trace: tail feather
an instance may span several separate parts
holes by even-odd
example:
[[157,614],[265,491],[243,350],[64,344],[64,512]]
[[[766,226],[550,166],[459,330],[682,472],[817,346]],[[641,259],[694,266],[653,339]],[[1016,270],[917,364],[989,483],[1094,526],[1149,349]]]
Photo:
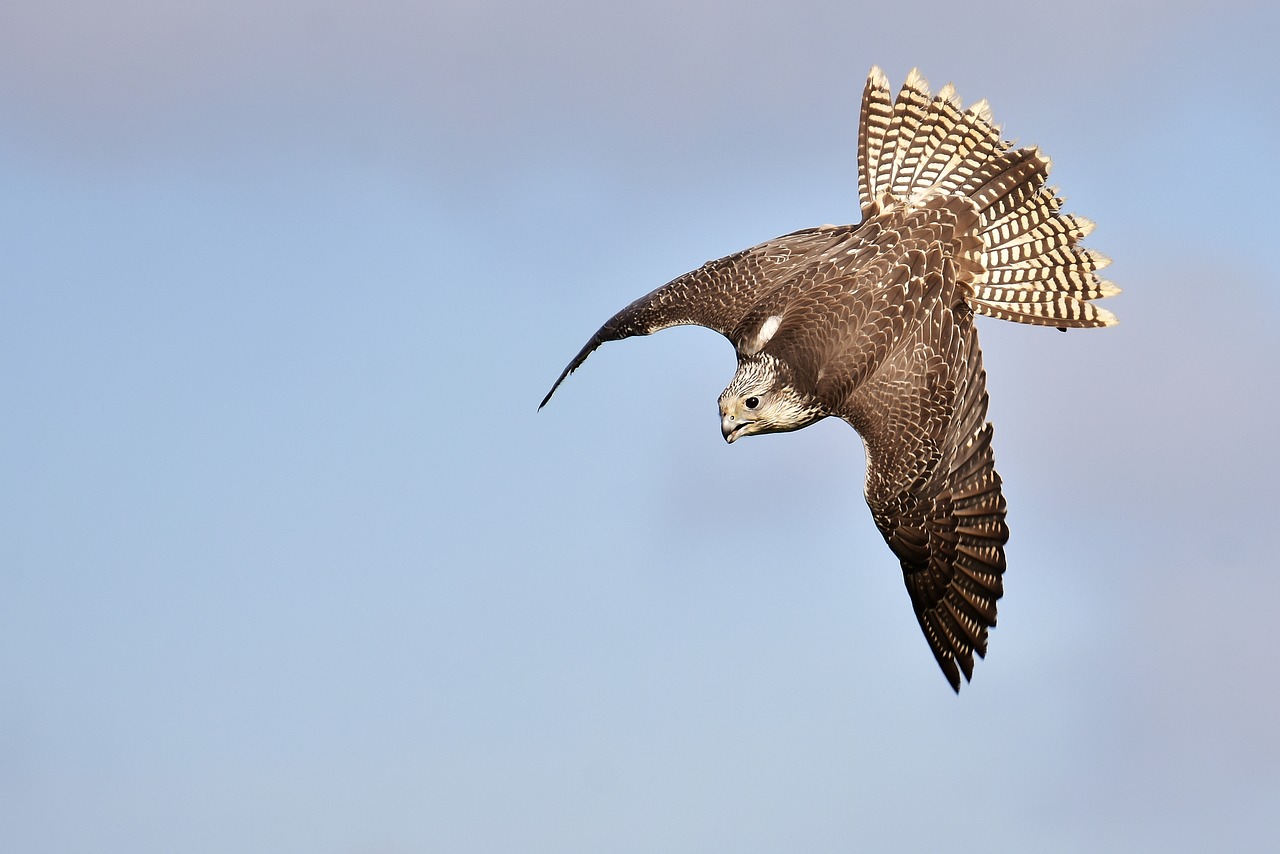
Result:
[[1043,182],[1047,176],[1051,164],[1047,157],[1038,163],[1026,164],[1023,168],[1029,171],[1027,179],[1010,190],[1007,196],[992,206],[985,221],[985,231],[992,241],[1002,241],[1016,236],[1048,219],[1053,219],[1061,205],[1061,200],[1055,197],[1052,191],[1043,189]]
[[1073,327],[1092,327],[1113,325],[1118,321],[1111,312],[1092,303],[1066,294],[1054,294],[1051,302],[1034,303],[1020,302],[975,301],[975,309],[991,317],[1036,325],[1052,326],[1060,328]]
[[909,196],[912,187],[917,183],[930,155],[945,136],[945,128],[939,125],[940,112],[930,103],[927,89],[923,87],[923,79],[918,76],[909,79],[908,84],[917,84],[913,91],[913,101],[920,113],[917,125],[910,139],[900,138],[899,145],[902,155],[895,167],[893,180],[889,191],[894,196]]
[[880,190],[876,180],[885,143],[885,137],[890,127],[893,111],[889,97],[888,80],[879,67],[872,67],[864,92],[859,129],[859,190],[864,218],[868,218],[879,210],[875,202]]
[[978,312],[1002,319],[1063,328],[1113,325],[1116,317],[1090,301],[1119,293],[1119,289],[1095,274],[1110,261],[1102,254],[1078,245],[1093,229],[1092,221],[1060,212],[1062,201],[1055,188],[1045,186],[1052,162],[1035,147],[1014,148],[994,124],[985,99],[964,110],[950,83],[932,97],[926,80],[914,68],[895,99],[891,99],[887,79],[879,68],[873,68],[867,82],[859,131],[859,188],[864,220],[896,207],[918,209],[937,196],[966,198],[978,215],[974,229],[981,242],[971,263],[958,265],[969,278],[971,308]]
[[891,123],[887,133],[881,159],[877,167],[877,186],[886,188],[892,195],[900,184],[906,185],[918,162],[923,146],[923,139],[919,148],[914,145],[917,135],[927,115],[930,100],[926,82],[917,70],[913,69],[904,84],[893,106]]
[[1048,169],[1048,162],[1034,147],[1007,151],[982,163],[963,184],[950,188],[954,193],[966,196],[972,200],[987,221],[1006,215],[1014,204],[1009,197],[1019,188],[1042,180]]
[[940,190],[954,193],[966,184],[987,161],[1002,154],[1010,146],[1001,140],[999,130],[990,123],[991,116],[988,104],[984,99],[972,105],[963,113],[944,141],[935,158],[941,170],[940,177],[935,186]]
[[938,94],[931,104],[931,114],[933,118],[928,145],[928,154],[921,158],[921,165],[915,174],[912,187],[929,187],[935,184],[949,165],[949,157],[940,156],[949,133],[961,121],[962,111],[962,104],[956,94],[954,86],[948,83]]
[[1031,215],[990,225],[984,230],[986,244],[991,248],[999,248],[1043,241],[1053,241],[1055,246],[1062,242],[1073,245],[1093,231],[1095,225],[1091,220],[1075,215],[1061,214],[1056,216],[1046,215],[1039,219]]

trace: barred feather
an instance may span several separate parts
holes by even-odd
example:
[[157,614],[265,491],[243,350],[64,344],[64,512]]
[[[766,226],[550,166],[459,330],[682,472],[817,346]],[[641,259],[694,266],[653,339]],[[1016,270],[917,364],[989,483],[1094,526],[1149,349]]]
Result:
[[970,277],[970,306],[977,312],[1002,319],[1059,327],[1112,325],[1116,320],[1113,314],[1088,303],[1118,293],[1119,289],[1095,274],[1110,261],[1103,255],[1078,245],[1093,229],[1092,221],[1060,212],[1063,200],[1045,183],[1052,163],[1034,147],[1013,148],[993,122],[985,99],[963,110],[950,83],[932,98],[926,81],[914,68],[892,102],[886,77],[878,67],[868,77],[859,132],[859,187],[864,220],[895,206],[916,209],[938,195],[966,197],[976,209],[981,248],[971,262],[957,264]]
[[974,305],[976,310],[991,317],[1036,325],[1063,327],[1096,327],[1114,325],[1117,321],[1112,313],[1087,301],[1078,299],[1059,292],[1051,302],[1034,303],[975,300]]
[[927,137],[917,140],[921,127],[925,127],[930,98],[926,82],[917,70],[912,69],[894,105],[892,124],[886,142],[879,169],[878,185],[887,187],[892,195],[908,195],[910,191],[910,182],[924,150]]
[[864,219],[869,219],[876,209],[875,202],[880,189],[876,180],[880,161],[892,115],[892,109],[889,98],[888,80],[879,67],[872,67],[864,92],[859,129],[859,189]]

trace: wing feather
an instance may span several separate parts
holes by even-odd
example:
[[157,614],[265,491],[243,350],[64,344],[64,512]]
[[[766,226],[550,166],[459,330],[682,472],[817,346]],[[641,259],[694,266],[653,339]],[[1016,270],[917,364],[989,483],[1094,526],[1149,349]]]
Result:
[[[986,653],[988,630],[996,623],[996,603],[1003,593],[1004,545],[1008,537],[1000,478],[994,469],[984,373],[971,313],[953,307],[948,299],[933,300],[922,319],[848,401],[844,417],[862,434],[868,450],[866,498],[883,537],[899,559],[915,614],[938,663],[955,690],[972,675],[974,656]],[[949,264],[943,267],[944,278],[950,275]]]
[[636,300],[609,319],[567,365],[539,405],[539,409],[546,405],[561,383],[603,343],[649,334],[678,325],[701,325],[725,335],[737,346],[740,342],[733,336],[744,317],[768,295],[784,285],[824,253],[824,249],[846,243],[855,230],[854,226],[824,226],[794,232],[708,263],[679,277]]

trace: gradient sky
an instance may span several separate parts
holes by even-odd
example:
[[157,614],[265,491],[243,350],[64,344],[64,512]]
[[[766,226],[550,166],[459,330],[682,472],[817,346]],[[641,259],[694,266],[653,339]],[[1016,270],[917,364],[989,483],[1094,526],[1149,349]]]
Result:
[[[1280,849],[1280,668],[1276,650],[1280,286],[1275,269],[1280,14],[1273,3],[847,3],[125,2],[6,0],[0,21],[0,849],[15,852],[510,852],[1179,851]],[[971,685],[953,696],[918,631],[898,569],[861,499],[862,444],[841,422],[724,446],[715,401],[733,371],[732,348],[706,329],[680,329],[604,347],[535,414],[554,377],[603,320],[634,298],[702,262],[799,227],[856,220],[856,100],[872,63],[899,84],[913,64],[969,101],[988,97],[1007,135],[1045,148],[1070,209],[1099,222],[1088,244],[1114,257],[1116,329],[1067,333],[980,321],[1012,536],[999,624]]]

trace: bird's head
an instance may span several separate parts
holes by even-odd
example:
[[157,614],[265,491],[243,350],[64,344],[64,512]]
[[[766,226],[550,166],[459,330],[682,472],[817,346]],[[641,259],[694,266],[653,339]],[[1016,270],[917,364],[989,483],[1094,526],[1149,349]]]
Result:
[[826,413],[811,399],[797,391],[787,366],[773,356],[760,355],[740,360],[736,374],[719,399],[723,437],[730,443],[745,435],[796,430],[820,420]]

